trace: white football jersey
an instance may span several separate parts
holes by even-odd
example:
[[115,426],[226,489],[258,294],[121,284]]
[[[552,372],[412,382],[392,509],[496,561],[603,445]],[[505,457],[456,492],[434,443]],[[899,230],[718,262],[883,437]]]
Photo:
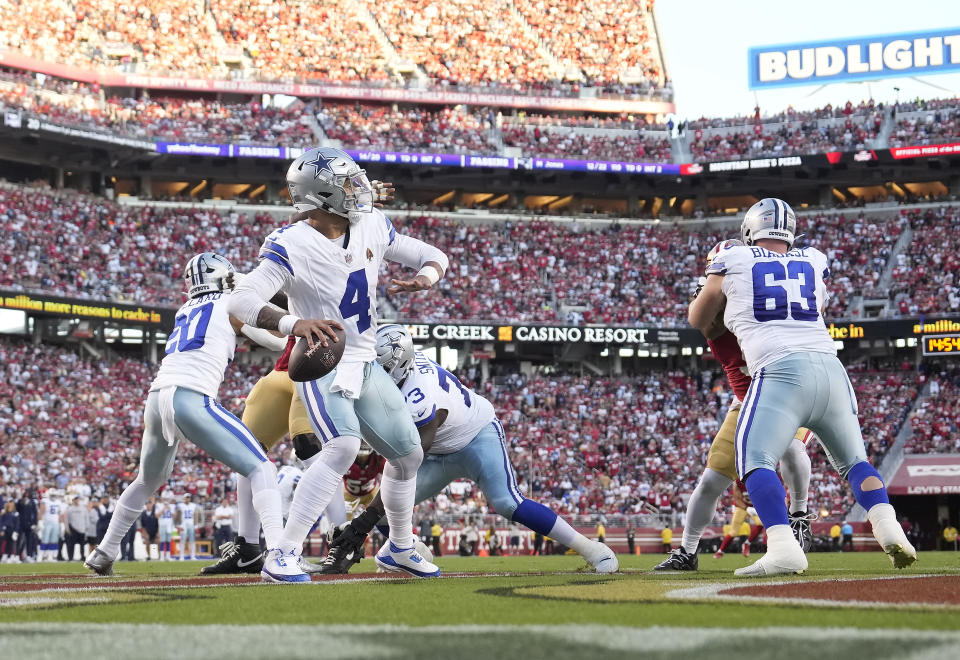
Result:
[[57,522],[64,507],[62,500],[58,499],[50,499],[46,498],[41,501],[45,506],[44,521]]
[[760,369],[792,353],[813,352],[837,355],[834,341],[830,336],[820,312],[828,299],[824,282],[829,276],[827,257],[815,248],[793,249],[782,255],[756,246],[733,246],[722,250],[707,269],[707,274],[724,274],[722,288],[727,299],[723,323],[737,337],[750,373],[755,375]]
[[397,234],[390,220],[375,208],[371,213],[361,213],[358,220],[350,225],[348,233],[339,239],[331,241],[304,221],[278,228],[265,239],[260,251],[260,259],[271,261],[281,266],[286,274],[281,290],[287,295],[289,314],[306,319],[333,319],[342,323],[347,338],[343,361],[372,361],[376,358],[377,302],[377,287],[381,262],[396,242]]
[[433,454],[448,454],[458,451],[470,443],[481,430],[495,419],[495,409],[489,401],[472,390],[463,386],[455,376],[438,365],[421,352],[416,351],[413,369],[403,382],[401,389],[415,424],[420,427],[432,420],[439,410],[446,410],[448,414],[443,424],[438,428],[434,442],[428,453]]
[[175,325],[169,335],[166,345],[166,355],[151,386],[151,391],[171,386],[177,386],[196,391],[215,398],[218,393],[225,371],[233,357],[236,345],[236,334],[230,322],[227,307],[228,294],[217,292],[204,295],[188,301],[177,311]]
[[192,502],[188,503],[180,503],[179,508],[181,512],[181,524],[190,526],[195,525],[197,504]]
[[174,506],[169,503],[161,502],[157,504],[156,513],[158,517],[159,525],[160,527],[172,529],[174,522]]
[[289,510],[294,496],[294,491],[304,473],[299,469],[292,466],[283,466],[278,471],[277,483],[281,498],[282,517],[286,519],[289,514]]

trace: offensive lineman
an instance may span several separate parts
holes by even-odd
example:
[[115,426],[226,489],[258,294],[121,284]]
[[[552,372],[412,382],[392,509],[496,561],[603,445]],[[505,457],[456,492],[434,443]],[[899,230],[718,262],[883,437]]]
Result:
[[800,427],[805,426],[817,434],[840,475],[850,482],[856,501],[867,511],[875,537],[898,569],[916,562],[917,554],[900,527],[880,475],[866,459],[854,391],[823,320],[822,309],[826,299],[825,279],[829,276],[826,255],[814,248],[793,249],[797,221],[793,210],[782,199],[764,198],[747,210],[740,229],[744,245],[723,248],[706,270],[707,282],[687,312],[690,324],[706,333],[722,311],[724,325],[738,337],[752,378],[736,430],[736,467],[768,534],[768,552],[755,563],[734,571],[739,576],[761,576],[806,571],[807,559],[790,528],[784,489],[774,469]]
[[185,438],[251,481],[255,506],[260,514],[270,554],[261,574],[265,582],[306,582],[310,579],[295,562],[287,562],[277,548],[282,531],[280,499],[276,484],[276,469],[247,428],[217,401],[216,397],[226,369],[234,354],[237,334],[243,331],[241,324],[230,317],[227,310],[230,291],[226,277],[234,268],[225,258],[215,253],[206,252],[193,257],[185,266],[184,277],[188,290],[188,300],[177,312],[175,325],[168,338],[165,357],[151,386],[145,407],[140,467],[137,477],[122,493],[102,542],[87,558],[83,565],[100,575],[111,575],[121,539],[138,518],[146,501],[169,479],[180,440]]
[[[612,573],[618,570],[618,559],[611,549],[600,542],[587,539],[550,509],[523,496],[519,489],[507,449],[505,433],[491,403],[471,389],[464,387],[455,376],[414,349],[411,335],[404,326],[387,324],[377,331],[377,360],[396,382],[406,401],[406,407],[417,427],[426,457],[417,474],[416,503],[434,497],[457,478],[468,478],[476,483],[493,509],[508,520],[517,522],[576,551],[599,573]],[[383,516],[383,510],[378,497],[335,538],[322,572],[346,573],[352,563],[359,561],[366,536]]]
[[[737,337],[724,326],[719,320],[703,333],[713,355],[721,364],[734,395],[734,400],[710,446],[707,463],[687,504],[686,521],[680,546],[653,569],[659,571],[698,571],[698,547],[704,530],[714,517],[721,495],[738,480],[734,458],[734,434],[741,410],[741,403],[745,397],[751,380]],[[781,471],[791,493],[791,508],[790,523],[798,540],[806,552],[812,540],[809,523],[811,516],[806,510],[811,468],[810,459],[802,442],[794,440],[781,460]],[[708,252],[707,263],[708,267],[722,249],[743,244],[738,240],[721,241]],[[732,533],[738,532],[746,516],[746,506],[738,507],[733,517]],[[754,527],[755,532],[744,546],[748,554],[749,543],[762,529],[762,525]],[[706,281],[702,280],[693,297],[697,297]],[[796,435],[806,437],[806,429],[801,429]],[[721,549],[716,556],[722,556]]]
[[[325,446],[299,483],[280,545],[285,557],[298,561],[306,535],[334,495],[340,493],[342,476],[354,461],[361,443],[361,428],[370,445],[387,460],[381,490],[392,535],[377,555],[379,563],[420,578],[440,575],[439,569],[415,552],[412,522],[417,470],[424,459],[415,427],[404,409],[403,398],[375,359],[376,299],[380,264],[386,258],[420,270],[412,281],[393,280],[389,293],[429,290],[443,275],[449,264],[443,252],[414,238],[397,233],[389,219],[373,206],[375,193],[363,170],[343,150],[327,147],[311,149],[293,161],[286,176],[291,199],[299,214],[295,223],[277,229],[264,240],[258,267],[244,278],[230,299],[230,312],[248,324],[306,338],[309,344],[337,341],[334,330],[343,329],[347,339],[342,360],[330,374],[311,382],[297,383],[297,390],[309,412],[311,426]],[[280,290],[287,295],[290,314],[283,315],[265,303]]]

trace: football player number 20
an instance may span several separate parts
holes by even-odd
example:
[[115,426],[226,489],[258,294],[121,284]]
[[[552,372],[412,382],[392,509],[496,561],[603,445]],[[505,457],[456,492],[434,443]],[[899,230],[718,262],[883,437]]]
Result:
[[347,280],[345,292],[339,305],[339,309],[344,320],[356,316],[358,333],[362,334],[371,327],[370,304],[369,289],[365,269],[359,269],[350,273]]
[[213,311],[214,303],[210,302],[193,309],[188,313],[178,315],[175,320],[175,325],[167,341],[165,353],[169,354],[176,351],[181,352],[194,350],[202,347],[205,342],[205,336]]
[[[817,301],[815,288],[816,282],[813,266],[807,261],[787,261],[786,264],[777,262],[760,262],[754,265],[752,271],[754,298],[754,314],[757,321],[761,322],[791,319],[799,321],[816,321],[818,317]],[[778,284],[789,280],[798,281],[801,300],[790,300],[787,288]]]

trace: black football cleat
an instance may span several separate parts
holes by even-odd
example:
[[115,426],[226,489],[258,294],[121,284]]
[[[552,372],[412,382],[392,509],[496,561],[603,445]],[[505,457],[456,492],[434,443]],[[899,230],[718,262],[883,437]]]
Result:
[[688,553],[681,548],[675,548],[664,561],[654,567],[654,571],[698,571],[698,553]]
[[264,563],[264,555],[258,543],[249,543],[242,537],[237,537],[236,542],[227,542],[220,546],[221,557],[216,563],[202,568],[201,575],[242,574],[260,574]]
[[807,512],[798,512],[796,513],[791,513],[789,523],[793,532],[794,536],[800,545],[804,553],[809,552],[813,542],[813,537],[811,527],[811,521],[816,520],[818,515]]
[[[347,574],[352,566],[358,563],[363,557],[365,553],[363,543],[366,537],[361,537],[359,543],[350,537],[351,528],[346,526],[334,528],[331,539],[331,546],[328,554],[320,564],[318,574]],[[344,534],[344,530],[348,530],[348,534]],[[339,538],[343,535],[347,538]],[[339,539],[341,543],[335,543]]]

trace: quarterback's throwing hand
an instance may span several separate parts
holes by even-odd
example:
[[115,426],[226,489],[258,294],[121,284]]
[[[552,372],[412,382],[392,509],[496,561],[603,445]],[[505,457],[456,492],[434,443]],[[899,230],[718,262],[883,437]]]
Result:
[[394,286],[387,288],[387,294],[395,294],[401,292],[415,292],[430,289],[432,285],[426,276],[422,275],[418,275],[411,280],[405,280],[391,279],[391,282]]
[[301,319],[293,326],[293,334],[307,339],[308,347],[313,348],[316,338],[323,347],[329,346],[327,338],[331,338],[333,342],[339,342],[334,329],[343,331],[343,327],[338,321],[331,320]]

